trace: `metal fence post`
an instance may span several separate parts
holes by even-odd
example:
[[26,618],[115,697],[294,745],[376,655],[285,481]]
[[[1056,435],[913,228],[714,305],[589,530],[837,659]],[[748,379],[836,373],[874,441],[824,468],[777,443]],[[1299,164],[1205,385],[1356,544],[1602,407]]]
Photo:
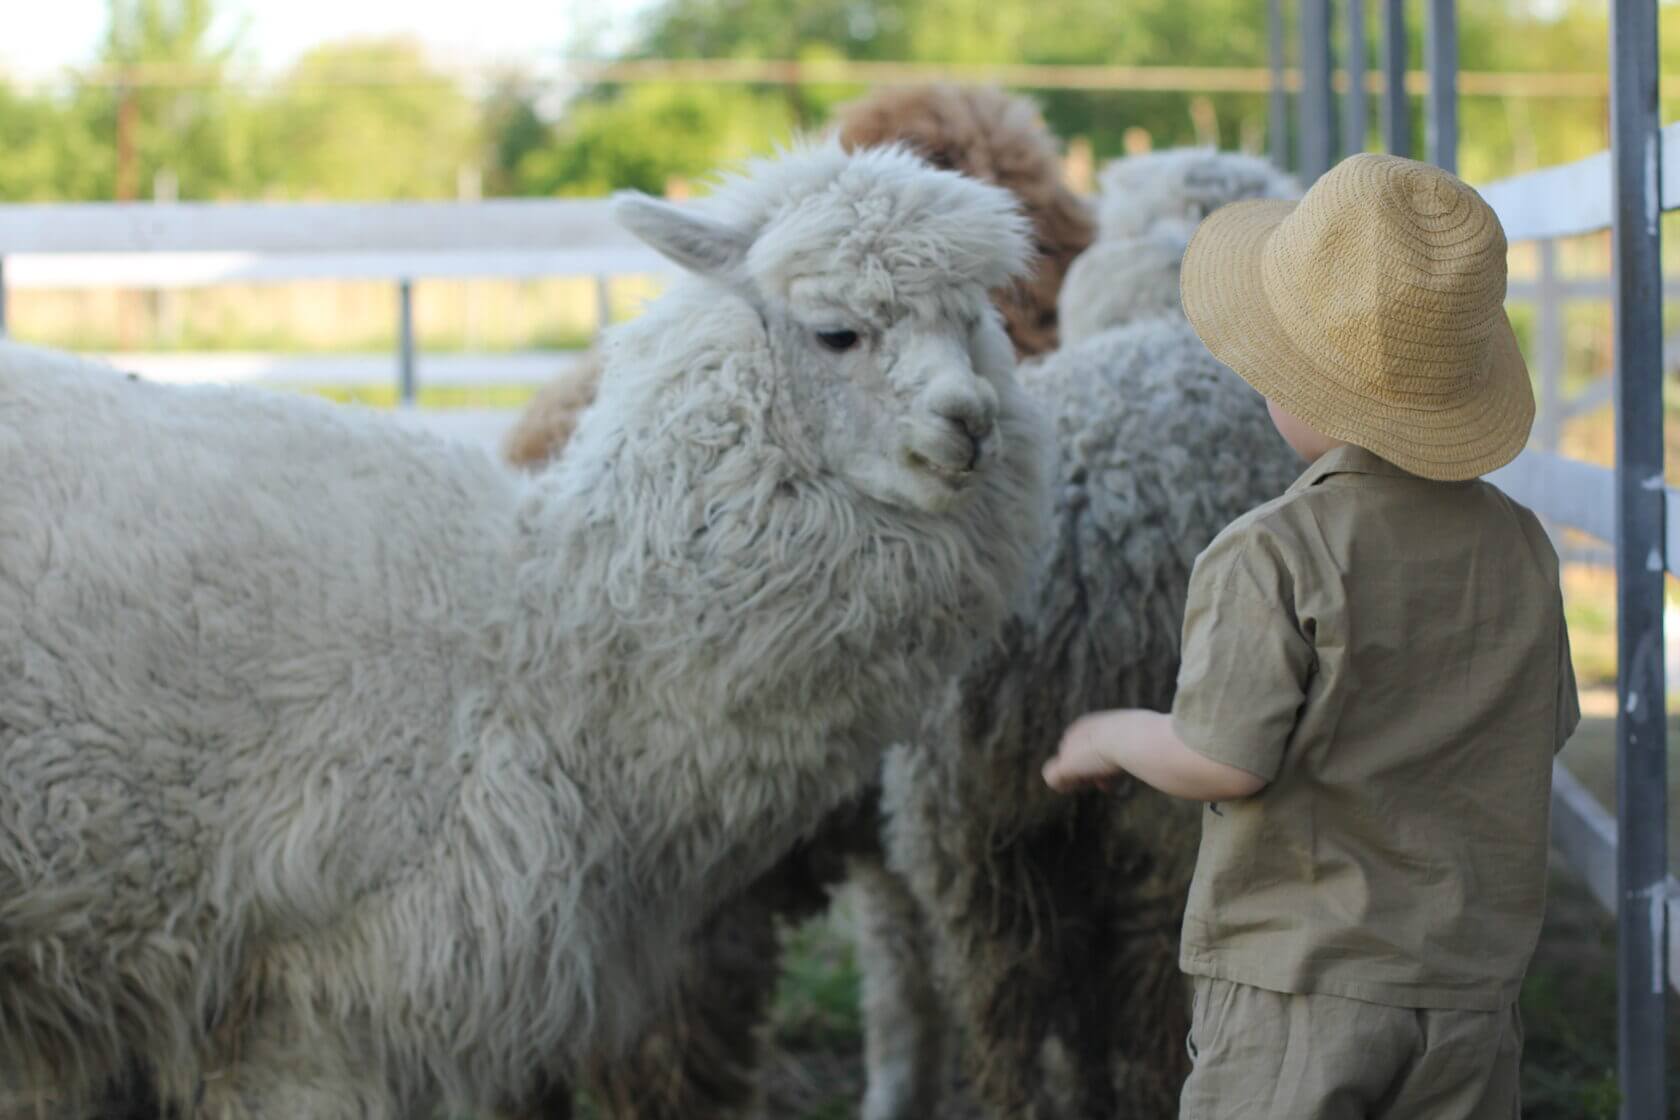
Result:
[[1280,6],[1282,0],[1267,0],[1268,62],[1270,73],[1270,83],[1268,107],[1268,147],[1271,160],[1276,167],[1286,170],[1289,166],[1288,99],[1284,75],[1286,63],[1284,26]]
[[1404,157],[1411,156],[1411,115],[1409,97],[1405,86],[1408,58],[1404,0],[1383,0],[1383,53],[1384,87],[1382,108],[1384,140],[1388,153]]
[[1619,1078],[1622,1120],[1665,1120],[1666,854],[1666,716],[1664,636],[1665,499],[1663,473],[1661,210],[1657,5],[1655,0],[1612,0],[1610,41],[1615,293],[1615,408],[1619,704],[1617,725],[1618,981]]
[[1457,104],[1458,44],[1455,0],[1430,0],[1426,40],[1426,59],[1429,76],[1428,123],[1429,157],[1436,165],[1452,173],[1457,174],[1458,136]]
[[404,277],[399,283],[399,403],[406,408],[416,404],[417,392],[413,330],[412,291],[412,280]]
[[1367,57],[1365,0],[1348,0],[1346,10],[1346,51],[1345,66],[1348,82],[1348,88],[1344,104],[1342,152],[1349,154],[1362,152],[1366,149],[1368,117],[1366,79]]
[[1301,77],[1299,134],[1298,139],[1300,175],[1303,186],[1309,186],[1330,167],[1334,159],[1335,138],[1333,112],[1332,67],[1330,35],[1330,0],[1303,0],[1300,10]]

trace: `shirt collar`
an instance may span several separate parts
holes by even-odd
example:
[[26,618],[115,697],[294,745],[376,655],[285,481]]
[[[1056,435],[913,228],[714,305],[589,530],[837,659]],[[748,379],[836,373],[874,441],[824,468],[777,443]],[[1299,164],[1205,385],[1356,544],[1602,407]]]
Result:
[[1347,444],[1332,449],[1313,462],[1289,489],[1290,493],[1310,488],[1331,475],[1345,473],[1377,475],[1396,477],[1414,477],[1401,468],[1360,447]]

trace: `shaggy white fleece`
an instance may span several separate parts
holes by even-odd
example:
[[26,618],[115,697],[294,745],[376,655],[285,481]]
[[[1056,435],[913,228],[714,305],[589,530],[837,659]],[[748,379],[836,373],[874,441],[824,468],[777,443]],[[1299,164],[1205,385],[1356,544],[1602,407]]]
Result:
[[888,150],[847,155],[830,144],[755,165],[696,209],[625,199],[622,220],[692,273],[609,341],[603,389],[563,462],[526,484],[484,458],[359,411],[239,389],[158,387],[47,351],[0,345],[0,913],[0,1052],[12,1078],[86,1094],[128,1067],[150,1068],[167,1105],[205,1116],[350,1118],[424,1115],[439,1102],[483,1109],[530,1092],[534,1079],[633,1026],[663,982],[672,947],[715,900],[757,874],[877,769],[881,744],[913,738],[1027,583],[1047,504],[1042,424],[1013,381],[1011,350],[985,294],[1026,267],[1025,225],[1006,194]]

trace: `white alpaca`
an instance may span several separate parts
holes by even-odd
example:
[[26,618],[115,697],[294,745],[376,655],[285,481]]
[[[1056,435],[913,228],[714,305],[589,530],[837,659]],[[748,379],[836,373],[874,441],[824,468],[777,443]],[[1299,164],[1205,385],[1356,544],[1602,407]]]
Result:
[[985,295],[1025,267],[1025,225],[1006,194],[889,150],[847,155],[827,145],[759,164],[690,212],[638,197],[620,202],[620,220],[691,273],[610,340],[602,392],[561,464],[526,484],[481,457],[351,410],[241,390],[156,387],[47,351],[0,346],[0,908],[0,1053],[26,1085],[50,1082],[83,1094],[135,1064],[155,1072],[164,1102],[208,1117],[346,1118],[426,1115],[439,1101],[478,1109],[530,1094],[534,1080],[633,1028],[663,983],[673,948],[714,901],[750,879],[877,770],[881,744],[913,736],[1023,587],[1042,532],[1045,435],[1013,379],[1011,350]]

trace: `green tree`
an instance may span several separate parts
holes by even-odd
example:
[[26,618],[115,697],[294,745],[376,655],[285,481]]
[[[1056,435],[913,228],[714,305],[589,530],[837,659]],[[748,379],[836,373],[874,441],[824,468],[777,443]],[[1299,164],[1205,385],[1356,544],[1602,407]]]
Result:
[[0,153],[0,199],[9,202],[32,202],[98,198],[109,190],[112,150],[96,138],[84,108],[68,97],[49,94],[30,95],[0,84]]
[[526,156],[548,146],[552,139],[551,129],[538,110],[536,91],[518,80],[503,80],[493,88],[484,105],[482,126],[485,139],[485,192],[491,195],[521,194],[519,169]]
[[649,84],[608,91],[574,102],[556,131],[553,144],[527,151],[517,167],[516,180],[522,194],[594,195],[625,187],[661,193],[671,179],[701,177],[741,157],[766,150],[792,133],[786,103],[739,87]]
[[480,165],[478,110],[452,77],[429,66],[418,43],[399,39],[327,44],[302,56],[263,106],[263,151],[252,154],[272,192],[295,198],[354,199],[453,198],[461,168]]
[[234,59],[239,38],[238,30],[218,38],[215,0],[108,0],[108,23],[95,73],[80,77],[71,118],[85,121],[105,155],[98,163],[101,196],[123,198],[148,197],[161,171],[174,177],[181,198],[200,198],[242,193],[251,186],[247,173],[249,104],[225,84],[225,70]]

